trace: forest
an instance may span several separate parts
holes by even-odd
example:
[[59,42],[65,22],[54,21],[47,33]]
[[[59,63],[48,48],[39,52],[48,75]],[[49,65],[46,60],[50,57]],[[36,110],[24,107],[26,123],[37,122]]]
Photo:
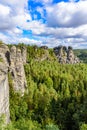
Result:
[[75,55],[79,57],[79,59],[83,61],[85,63],[87,63],[87,49],[75,49],[74,51]]
[[[52,49],[48,49],[49,53],[49,58],[44,60],[40,60],[46,53],[43,48],[36,47],[27,45],[27,62],[24,67],[27,81],[27,88],[23,97],[21,94],[14,91],[12,83],[12,79],[10,73],[9,74],[10,97],[10,115],[11,120],[9,124],[8,125],[4,125],[4,114],[0,119],[0,130],[87,130],[87,64],[85,63],[73,64],[59,64],[54,54]],[[21,48],[23,44],[16,45]],[[80,54],[77,50],[76,54]]]

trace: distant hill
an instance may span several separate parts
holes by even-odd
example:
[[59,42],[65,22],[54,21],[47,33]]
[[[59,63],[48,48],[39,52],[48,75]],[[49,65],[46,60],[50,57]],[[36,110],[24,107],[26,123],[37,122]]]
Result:
[[74,54],[81,60],[85,63],[87,63],[87,49],[76,49],[75,51],[74,49]]

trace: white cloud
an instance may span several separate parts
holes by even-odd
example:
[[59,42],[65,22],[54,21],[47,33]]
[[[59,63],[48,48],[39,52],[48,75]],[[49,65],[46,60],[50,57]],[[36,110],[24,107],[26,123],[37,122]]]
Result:
[[0,40],[1,40],[5,43],[9,44],[10,42],[11,44],[18,43],[24,43],[32,45],[33,43],[35,45],[36,43],[39,47],[42,43],[42,41],[38,40],[31,39],[26,37],[21,37],[23,36],[19,37],[21,36],[16,37],[18,36],[11,37],[9,34],[8,36],[4,34],[0,33]]
[[2,33],[0,33],[0,40],[1,40],[6,43],[9,38],[7,37],[9,36],[7,36]]
[[3,6],[5,5],[0,4],[0,17],[4,17],[9,15],[10,11],[10,8],[7,6]]
[[36,10],[38,10],[36,11],[40,13],[42,18],[46,17],[44,15],[44,8],[39,7],[38,6]]
[[[44,45],[44,44],[50,47],[53,47],[62,44],[68,46],[66,45],[70,45],[74,47],[74,48],[87,47],[87,5],[87,1],[82,1],[82,0],[76,3],[73,1],[67,2],[63,2],[52,4],[52,0],[39,0],[33,1],[39,3],[37,2],[41,2],[43,5],[43,7],[38,7],[38,5],[35,9],[35,11],[40,13],[42,19],[38,20],[38,14],[33,14],[35,19],[36,20],[32,20],[32,17],[30,13],[31,10],[28,10],[28,0],[2,0],[4,1],[0,1],[0,40],[2,40],[7,43],[17,43],[22,42],[31,44]],[[26,30],[31,30],[32,33],[34,38],[24,37],[23,35],[23,31]],[[43,23],[44,19],[46,20],[48,20]],[[46,14],[44,16],[44,10]],[[39,40],[34,40],[37,39]]]
[[33,43],[35,45],[36,43],[39,47],[42,43],[42,41],[34,40],[35,39],[24,38],[20,38],[16,41],[19,41],[19,43],[24,43],[32,45]]
[[8,30],[13,31],[15,27],[15,30],[19,25],[19,27],[22,26],[27,23],[27,20],[31,20],[31,16],[27,8],[28,8],[28,0],[21,0],[21,2],[18,0],[2,0],[4,1],[0,1],[0,30],[3,31],[3,30],[6,31]]
[[22,25],[21,27],[22,29],[31,30],[33,34],[38,35],[43,34],[41,33],[45,32],[45,24],[41,23],[43,22],[39,20],[40,21],[34,20],[32,21]]
[[85,24],[87,24],[87,1],[80,1],[78,2],[61,2],[52,6],[48,6],[46,7],[47,13],[47,18],[48,26],[57,27],[75,27]]

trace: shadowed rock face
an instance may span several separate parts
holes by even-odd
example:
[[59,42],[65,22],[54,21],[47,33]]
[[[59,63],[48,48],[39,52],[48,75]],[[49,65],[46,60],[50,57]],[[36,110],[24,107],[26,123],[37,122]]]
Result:
[[9,89],[8,76],[8,72],[10,72],[13,80],[13,86],[15,91],[20,91],[20,92],[23,96],[25,89],[26,85],[26,81],[24,69],[24,66],[23,66],[26,62],[26,48],[23,48],[22,53],[21,50],[17,48],[14,46],[13,45],[9,51],[8,45],[7,47],[5,44],[1,44],[3,45],[0,45],[0,60],[1,58],[0,65],[0,115],[3,114],[7,115],[6,116],[6,122],[8,123],[10,119],[9,104]]
[[75,56],[73,50],[71,49],[73,48],[69,46],[67,49],[65,46],[59,46],[54,48],[54,52],[57,57],[59,62],[63,64],[67,64],[65,63],[69,64],[73,64],[80,63],[80,60]]

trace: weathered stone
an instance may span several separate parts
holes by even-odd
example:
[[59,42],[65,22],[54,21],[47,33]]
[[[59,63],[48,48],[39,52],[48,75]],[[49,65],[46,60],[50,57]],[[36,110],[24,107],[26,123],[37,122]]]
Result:
[[80,63],[80,61],[77,57],[76,58],[72,49],[73,48],[69,46],[68,49],[64,46],[59,46],[54,48],[54,52],[57,57],[59,62],[63,64],[67,64],[65,63],[69,64],[73,64]]
[[44,49],[48,49],[48,47],[46,46],[41,46],[40,48]]
[[7,64],[0,63],[0,115],[5,114],[6,118],[6,122],[7,124],[10,120],[9,104],[9,91],[8,78],[8,66],[5,65]]
[[5,45],[5,44],[1,44],[3,45],[0,45],[0,55],[3,59],[4,62],[9,65],[10,61],[9,57],[10,55],[8,46]]
[[18,49],[14,46],[13,45],[9,51],[8,45],[7,47],[5,44],[1,44],[3,45],[0,45],[0,115],[3,114],[7,115],[6,116],[6,122],[8,123],[10,119],[9,104],[9,89],[8,76],[8,72],[10,72],[12,76],[13,81],[13,85],[14,89],[15,90],[19,92],[19,90],[22,95],[23,95],[25,90],[26,85],[26,81],[24,69],[23,63],[24,65],[26,62],[26,52],[27,54],[26,48],[23,48],[22,53],[20,49]]
[[23,47],[22,50],[22,56],[23,64],[26,64],[26,59],[27,61],[26,57],[27,59],[26,54],[27,56],[27,51],[26,47]]
[[[26,59],[26,55],[25,55],[26,54],[26,50],[24,49],[23,49],[22,53],[20,49],[17,49],[14,45],[11,49],[10,57],[11,55],[10,59],[11,59],[10,71],[12,75],[13,81],[13,86],[16,91],[19,91],[23,94],[25,90],[26,84],[26,80],[25,75],[24,68],[23,64],[27,62],[25,61]],[[24,53],[25,51],[25,53],[24,55]]]

